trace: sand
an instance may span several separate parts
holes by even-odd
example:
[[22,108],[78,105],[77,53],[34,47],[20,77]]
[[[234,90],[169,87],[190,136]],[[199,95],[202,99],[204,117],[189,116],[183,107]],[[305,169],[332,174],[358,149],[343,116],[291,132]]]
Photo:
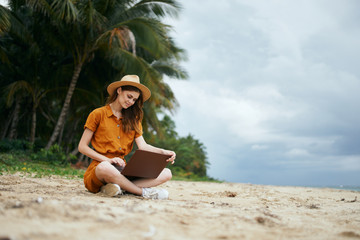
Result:
[[360,239],[360,192],[332,189],[268,186],[245,184],[171,181],[163,185],[170,193],[170,200],[148,200],[129,194],[112,198],[97,194],[89,193],[84,187],[81,179],[68,179],[56,177],[33,178],[17,174],[0,176],[0,239],[102,239]]

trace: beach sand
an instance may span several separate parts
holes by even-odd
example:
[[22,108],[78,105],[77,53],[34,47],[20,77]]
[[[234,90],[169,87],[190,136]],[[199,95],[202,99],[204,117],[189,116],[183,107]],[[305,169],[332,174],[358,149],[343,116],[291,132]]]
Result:
[[163,185],[170,193],[170,200],[147,200],[129,194],[111,198],[98,194],[88,193],[80,179],[73,180],[57,177],[32,178],[26,175],[0,175],[0,240],[9,239],[113,239],[360,239],[360,192],[323,188],[285,187],[230,183],[193,182],[171,181]]

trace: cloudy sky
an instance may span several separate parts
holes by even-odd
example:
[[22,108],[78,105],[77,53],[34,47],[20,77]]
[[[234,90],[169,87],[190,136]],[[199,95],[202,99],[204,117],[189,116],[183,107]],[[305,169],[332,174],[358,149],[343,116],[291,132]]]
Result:
[[[173,36],[179,46],[187,50],[189,59],[183,66],[188,71],[190,78],[186,81],[169,80],[168,82],[175,93],[180,105],[174,117],[179,135],[185,136],[190,133],[202,142],[206,147],[210,164],[208,174],[216,179],[246,183],[287,185],[360,185],[360,66],[360,2],[356,0],[221,0],[181,0],[183,10],[178,19],[169,22],[175,29]],[[1,5],[6,1],[0,0]]]
[[189,61],[183,64],[190,76],[188,81],[168,80],[181,106],[174,117],[179,135],[184,136],[190,133],[206,145],[210,165],[208,175],[222,180],[261,184],[292,185],[360,185],[360,12],[360,2],[356,0],[308,0],[298,1],[276,0],[249,1],[243,0],[182,0],[183,10],[178,19],[169,22],[175,29],[174,37],[178,45],[187,50]]

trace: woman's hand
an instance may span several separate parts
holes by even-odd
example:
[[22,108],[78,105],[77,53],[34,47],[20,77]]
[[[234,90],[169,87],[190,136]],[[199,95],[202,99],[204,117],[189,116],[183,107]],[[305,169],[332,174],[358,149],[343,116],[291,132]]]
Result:
[[167,158],[167,162],[171,162],[171,164],[174,164],[175,163],[176,153],[173,151],[167,150],[163,150],[163,154],[167,155],[171,155],[171,156],[168,160]]
[[120,171],[125,167],[125,161],[122,159],[118,157],[114,157],[116,158],[109,158],[108,161],[109,162]]
[[159,148],[153,146],[146,143],[143,137],[144,136],[140,136],[136,138],[135,141],[139,149],[142,150],[159,153],[172,156],[168,159],[167,158],[167,162],[171,162],[171,164],[174,164],[176,156],[176,154],[174,151],[166,150]]

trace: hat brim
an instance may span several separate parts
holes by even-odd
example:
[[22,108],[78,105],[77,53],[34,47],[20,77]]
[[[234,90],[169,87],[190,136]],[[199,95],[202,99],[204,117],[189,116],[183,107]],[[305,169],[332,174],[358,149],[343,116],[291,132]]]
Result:
[[144,102],[148,100],[149,99],[151,95],[151,91],[145,86],[142,84],[130,81],[118,81],[110,84],[107,88],[107,92],[108,92],[110,96],[115,93],[114,92],[115,90],[122,86],[133,86],[137,88],[141,91],[143,100]]

